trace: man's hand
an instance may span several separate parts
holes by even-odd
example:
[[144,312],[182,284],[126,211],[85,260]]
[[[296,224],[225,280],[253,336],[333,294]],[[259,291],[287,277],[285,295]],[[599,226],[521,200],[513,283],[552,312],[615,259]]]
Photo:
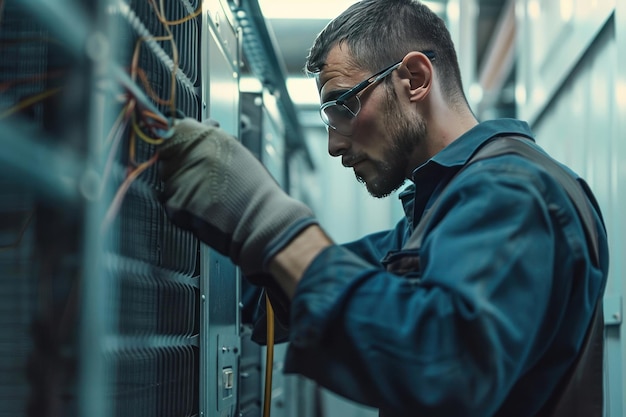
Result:
[[307,227],[317,223],[310,209],[284,192],[258,160],[234,138],[215,126],[209,126],[192,119],[178,120],[174,127],[176,133],[160,147],[161,177],[164,183],[164,190],[161,198],[169,218],[177,225],[193,232],[203,241],[221,253],[229,257],[249,276],[267,272],[267,263],[296,236]]

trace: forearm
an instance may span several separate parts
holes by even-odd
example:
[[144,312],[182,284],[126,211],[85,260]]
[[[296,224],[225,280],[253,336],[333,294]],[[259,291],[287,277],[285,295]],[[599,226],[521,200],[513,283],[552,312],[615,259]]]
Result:
[[291,300],[294,296],[296,288],[302,276],[307,268],[316,256],[325,248],[332,245],[332,241],[319,226],[313,225],[305,229],[274,257],[270,262],[269,267],[270,271],[278,283]]

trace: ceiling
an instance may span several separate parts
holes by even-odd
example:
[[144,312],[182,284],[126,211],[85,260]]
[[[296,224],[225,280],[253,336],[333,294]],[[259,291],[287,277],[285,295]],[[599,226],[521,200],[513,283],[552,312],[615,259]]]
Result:
[[[332,18],[339,14],[356,1],[350,0],[318,0],[313,3],[309,0],[259,0],[260,6],[274,33],[276,43],[284,60],[288,75],[301,75],[307,53],[316,36]],[[477,37],[477,52],[479,60],[490,37],[505,2],[501,0],[476,0],[478,8]],[[446,19],[446,10],[447,0],[433,0],[424,2],[443,18]]]
[[[249,9],[250,16],[258,15],[264,27],[258,41],[252,41],[250,47],[251,56],[257,57],[260,53],[270,59],[259,63],[258,58],[248,63],[245,54],[242,80],[251,84],[240,84],[243,90],[258,92],[262,85],[271,86],[269,90],[277,92],[278,104],[285,116],[290,147],[296,150],[306,146],[302,139],[301,128],[306,127],[324,126],[318,116],[319,98],[314,81],[304,75],[304,66],[308,52],[318,33],[334,18],[356,1],[353,0],[257,0],[256,11]],[[503,35],[500,39],[506,39],[507,34],[502,31],[498,24],[514,32],[516,22],[502,18],[510,15],[515,0],[422,0],[446,21],[452,21],[456,11],[474,9],[476,19],[469,24],[472,28],[471,50],[475,50],[475,56],[470,56],[477,75],[484,61],[489,65],[493,60],[493,43],[494,33]],[[479,115],[514,117],[515,103],[510,94],[501,94],[504,90],[514,91],[514,69],[507,69],[500,72],[507,81],[495,90],[489,90],[488,113],[483,113],[483,102],[475,102]],[[461,40],[466,41],[465,34],[461,34]],[[461,16],[461,21],[468,20]],[[248,20],[245,14],[242,19]]]
[[[287,87],[290,95],[296,106],[308,106],[319,103],[316,89],[312,80],[305,78],[304,67],[307,54],[316,36],[330,20],[338,15],[356,1],[352,0],[317,0],[313,2],[309,0],[258,0],[259,4],[268,24],[268,28],[273,36],[278,55],[283,64],[283,69],[287,77]],[[475,0],[477,10],[476,31],[476,62],[477,70],[481,66],[484,55],[504,6],[508,2],[504,0]],[[423,1],[445,20],[447,19],[448,0]],[[454,0],[457,2],[466,0]]]

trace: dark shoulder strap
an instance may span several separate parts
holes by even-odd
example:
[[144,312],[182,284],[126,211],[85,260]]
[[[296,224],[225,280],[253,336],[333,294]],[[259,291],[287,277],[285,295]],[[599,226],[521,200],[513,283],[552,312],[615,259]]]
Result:
[[[599,250],[598,235],[591,205],[585,192],[579,183],[571,176],[553,159],[528,143],[529,140],[523,137],[511,136],[497,137],[488,142],[475,153],[455,176],[457,176],[470,165],[478,161],[505,154],[517,154],[535,162],[549,172],[562,186],[574,204],[583,224],[588,242],[591,248],[591,253],[594,264],[599,266]],[[425,229],[440,202],[444,189],[428,211],[421,219],[403,248],[417,249],[421,247]],[[448,185],[455,179],[453,178]]]
[[604,397],[603,381],[604,327],[602,304],[601,299],[596,305],[595,312],[589,325],[578,356],[560,381],[555,391],[547,402],[535,417],[603,417]]
[[[591,322],[587,330],[580,353],[560,382],[555,392],[535,417],[601,417],[603,412],[603,324],[602,303],[598,302]],[[591,252],[592,259],[597,267],[599,264],[599,250],[598,233],[591,205],[596,203],[592,195],[587,195],[586,186],[575,179],[554,160],[538,149],[527,143],[528,139],[521,137],[497,137],[488,142],[472,156],[459,173],[475,162],[500,155],[509,154],[517,154],[537,163],[550,173],[562,186],[575,206],[583,225]],[[420,249],[425,229],[440,202],[445,188],[427,213],[423,216],[403,249]]]
[[575,179],[562,167],[552,158],[538,149],[528,144],[526,138],[509,136],[496,139],[488,143],[474,155],[470,162],[477,161],[499,155],[512,153],[520,155],[536,163],[549,172],[552,177],[556,179],[566,192],[573,203],[582,221],[586,236],[591,249],[592,260],[596,266],[599,266],[599,249],[598,234],[591,204],[587,195],[579,182]]

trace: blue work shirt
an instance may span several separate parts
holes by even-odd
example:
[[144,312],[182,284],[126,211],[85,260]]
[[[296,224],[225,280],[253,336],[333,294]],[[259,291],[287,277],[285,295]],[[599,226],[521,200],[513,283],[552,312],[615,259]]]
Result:
[[[494,136],[511,134],[532,137],[528,124],[515,120],[503,119],[480,123],[415,170],[412,184],[400,196],[407,215],[391,230],[374,234],[348,244],[330,246],[316,257],[303,276],[291,304],[291,329],[285,371],[305,375],[332,391],[363,404],[382,409],[384,415],[437,417],[532,416],[541,408],[577,355],[595,308],[604,291],[608,267],[607,241],[599,213],[595,213],[600,243],[600,266],[593,265],[582,225],[574,206],[562,188],[542,167],[518,155],[506,154],[472,164],[450,181],[481,145]],[[416,224],[440,193],[442,198],[428,223],[420,252],[421,269],[415,272],[416,280],[388,273],[381,261],[390,252],[400,251]]]

